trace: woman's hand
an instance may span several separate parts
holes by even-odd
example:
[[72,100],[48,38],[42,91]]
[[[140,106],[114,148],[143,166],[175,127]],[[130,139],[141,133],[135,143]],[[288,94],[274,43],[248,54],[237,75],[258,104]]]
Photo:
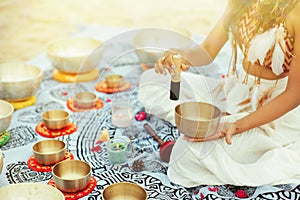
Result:
[[217,132],[214,134],[210,136],[203,138],[193,138],[186,136],[184,136],[184,139],[189,141],[192,142],[202,142],[207,141],[214,140],[222,138],[225,138],[226,143],[228,144],[232,144],[232,136],[238,133],[237,128],[237,126],[235,122],[226,122],[221,124]]
[[[170,49],[164,53],[164,56],[158,59],[157,63],[155,63],[155,72],[159,74],[167,75],[167,73],[169,73],[173,76],[175,73],[174,68],[175,64],[173,58],[174,55],[179,55],[183,56],[183,52],[181,50],[175,49]],[[186,71],[189,67],[189,65],[185,58],[183,57],[182,57],[181,68],[182,71]]]

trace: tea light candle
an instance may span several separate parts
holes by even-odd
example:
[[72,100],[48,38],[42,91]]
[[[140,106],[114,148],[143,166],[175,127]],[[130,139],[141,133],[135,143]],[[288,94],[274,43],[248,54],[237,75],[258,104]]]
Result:
[[109,144],[108,149],[109,159],[110,163],[115,164],[124,163],[127,159],[127,143],[125,141],[119,140],[111,140],[113,141]]

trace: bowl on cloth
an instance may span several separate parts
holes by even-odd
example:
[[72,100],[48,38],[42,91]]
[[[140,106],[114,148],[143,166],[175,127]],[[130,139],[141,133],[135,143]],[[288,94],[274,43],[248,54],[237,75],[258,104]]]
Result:
[[147,29],[142,29],[138,31],[134,37],[134,44],[135,52],[139,59],[141,63],[152,64],[156,63],[159,58],[162,57],[165,51],[171,48],[187,48],[191,46],[191,37],[189,32],[181,30],[177,31],[149,28],[145,28]]
[[92,170],[89,164],[83,161],[79,160],[65,160],[67,161],[62,161],[56,164],[52,169],[53,180],[55,184],[56,187],[60,190],[64,192],[78,192],[86,188],[89,184],[91,176],[91,170]]
[[60,191],[52,186],[46,184],[36,183],[15,183],[17,184],[12,184],[4,186],[0,188],[0,195],[1,199],[10,200],[22,200],[26,199],[31,200],[42,200],[40,199],[47,200],[64,200],[65,198],[61,191]]
[[218,107],[208,103],[202,102],[185,102],[180,104],[175,107],[175,123],[179,131],[183,134],[190,137],[195,138],[204,138],[212,135],[217,132],[222,114],[220,109]]
[[11,101],[24,101],[36,95],[36,93],[40,86],[43,76],[43,71],[39,68],[35,66],[26,63],[20,62],[8,62],[0,64],[0,99]]
[[85,91],[87,92],[80,92],[75,94],[73,100],[74,107],[83,109],[87,109],[94,108],[96,104],[98,98],[97,95],[91,92]]
[[3,100],[0,100],[0,133],[1,133],[6,130],[9,126],[11,122],[14,110],[14,108],[12,104]]
[[48,129],[53,130],[59,130],[64,128],[70,123],[69,118],[70,116],[68,112],[63,110],[48,110],[42,114],[42,118],[43,122]]
[[37,162],[42,165],[52,165],[58,163],[58,162],[63,160],[65,155],[66,149],[66,144],[62,141],[53,139],[51,140],[43,140],[35,143],[32,148],[34,156]]
[[98,64],[102,57],[102,50],[100,47],[102,46],[102,42],[98,40],[89,38],[66,38],[68,39],[63,39],[55,41],[48,45],[46,52],[49,59],[53,67],[59,71],[68,74],[77,74],[86,73],[91,71],[96,68]]
[[103,190],[102,194],[102,198],[105,200],[118,200],[122,199],[139,200],[146,200],[147,198],[147,193],[145,189],[139,185],[134,183],[126,182],[120,182],[108,186]]

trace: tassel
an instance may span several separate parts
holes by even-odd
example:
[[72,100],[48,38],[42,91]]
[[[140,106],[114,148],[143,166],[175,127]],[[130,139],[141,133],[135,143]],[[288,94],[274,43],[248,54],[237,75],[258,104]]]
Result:
[[264,62],[265,57],[268,51],[274,46],[275,42],[275,34],[277,29],[276,27],[262,33],[260,34],[259,34],[252,39],[248,52],[248,59],[253,65],[257,60],[260,62],[261,66]]
[[284,38],[286,37],[286,33],[282,25],[280,25],[276,31],[276,42],[272,58],[272,70],[274,74],[279,75],[284,72],[282,66],[284,62],[285,56],[284,54],[286,50],[286,47]]

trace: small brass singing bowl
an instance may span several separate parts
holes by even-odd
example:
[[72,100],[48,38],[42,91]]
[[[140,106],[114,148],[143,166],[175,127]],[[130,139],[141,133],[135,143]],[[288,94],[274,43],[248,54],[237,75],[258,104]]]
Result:
[[87,109],[94,108],[96,104],[97,100],[97,96],[93,93],[89,92],[82,92],[75,94],[75,95],[73,99],[75,109],[76,108],[83,109]]
[[175,123],[179,131],[185,135],[190,137],[197,138],[204,138],[212,135],[218,131],[220,121],[221,117],[221,111],[218,107],[208,103],[202,102],[187,102],[179,104],[175,108]]
[[65,160],[67,161],[62,161],[56,164],[52,169],[53,180],[55,184],[58,189],[64,192],[78,192],[86,188],[89,184],[91,176],[91,168],[89,164],[83,161],[79,160]]
[[63,160],[65,155],[66,149],[66,144],[62,141],[52,139],[54,140],[46,140],[40,141],[34,144],[32,148],[34,155],[35,158],[38,163],[42,165],[53,165]]
[[69,123],[69,114],[67,111],[61,110],[51,110],[44,112],[42,115],[43,122],[48,129],[55,130],[59,130],[65,128]]
[[108,186],[103,190],[102,194],[102,198],[105,200],[118,200],[122,199],[133,200],[146,200],[148,195],[147,194],[146,190],[144,188],[137,184],[128,182],[120,182]]
[[108,89],[109,88],[113,88],[120,87],[123,81],[123,77],[122,75],[112,74],[114,75],[109,75],[105,77],[105,80],[107,84]]
[[65,200],[63,193],[54,187],[46,184],[38,183],[15,183],[17,184],[12,184],[4,186],[0,188],[0,195],[1,199],[10,200],[19,200],[23,199],[32,200],[42,200],[40,199],[47,200]]

